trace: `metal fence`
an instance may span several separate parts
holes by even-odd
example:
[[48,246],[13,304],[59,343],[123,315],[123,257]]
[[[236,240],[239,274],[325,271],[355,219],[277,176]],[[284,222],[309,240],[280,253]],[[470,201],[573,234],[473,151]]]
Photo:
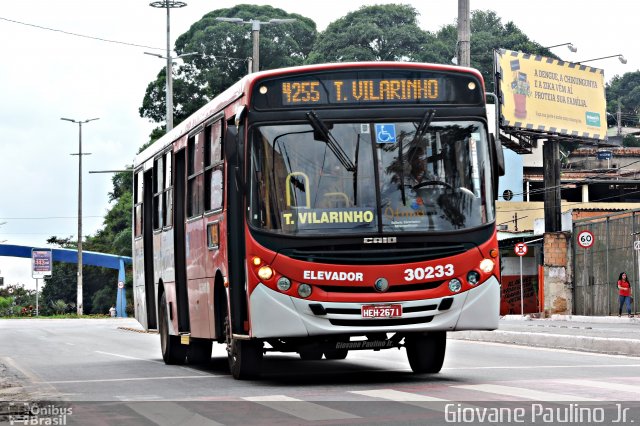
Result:
[[[577,315],[589,315],[593,316],[617,314],[619,305],[617,282],[620,272],[626,272],[633,288],[634,304],[631,309],[636,313],[638,308],[640,252],[640,209],[625,212],[575,221],[573,225],[573,280],[574,284],[573,313]],[[576,237],[584,230],[590,231],[594,237],[594,244],[588,248],[582,248],[577,242]]]

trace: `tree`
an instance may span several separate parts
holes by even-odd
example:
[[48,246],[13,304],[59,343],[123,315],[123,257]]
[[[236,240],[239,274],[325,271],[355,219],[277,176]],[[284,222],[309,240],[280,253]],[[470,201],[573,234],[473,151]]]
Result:
[[[494,92],[494,50],[501,48],[511,50],[538,54],[553,58],[558,58],[551,52],[532,40],[525,34],[511,21],[504,24],[494,11],[488,11],[474,10],[472,14],[470,25],[471,29],[471,66],[478,69],[482,73],[487,91]],[[425,47],[419,59],[428,62],[434,62],[450,63],[451,58],[457,55],[456,45],[457,41],[457,26],[453,24],[442,27],[436,34],[433,46]]]
[[[310,19],[297,14],[291,14],[272,6],[238,5],[231,8],[214,10],[192,25],[190,29],[176,40],[175,49],[177,54],[195,52],[199,54],[184,57],[184,63],[177,67],[173,83],[174,122],[179,123],[247,73],[247,60],[252,54],[251,28],[249,26],[217,21],[215,17],[231,17],[252,20],[266,21],[276,18],[294,18],[296,22],[274,25],[262,25],[260,33],[260,69],[265,70],[302,64],[309,54],[317,33],[315,23]],[[165,121],[166,106],[166,69],[162,69],[158,75],[157,79],[148,85],[142,106],[139,110],[140,115],[156,122]]]
[[638,127],[640,119],[640,71],[626,73],[622,76],[615,75],[612,79],[606,86],[607,113],[610,113],[613,119],[613,125],[617,125],[617,111],[619,106],[621,111],[621,126],[630,127]]
[[308,60],[309,63],[358,61],[416,61],[419,53],[428,40],[428,33],[419,28],[417,21],[417,10],[411,6],[391,4],[385,5],[365,6],[331,23],[323,33],[319,35]]

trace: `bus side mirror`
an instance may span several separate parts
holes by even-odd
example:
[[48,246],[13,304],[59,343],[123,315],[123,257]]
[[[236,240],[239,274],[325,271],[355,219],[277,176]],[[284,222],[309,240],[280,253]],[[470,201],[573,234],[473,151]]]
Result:
[[501,142],[492,134],[491,137],[495,151],[496,165],[499,176],[505,176],[505,165],[504,154]]
[[237,165],[237,158],[238,134],[238,130],[236,126],[232,125],[227,125],[226,131],[223,143],[224,147],[224,153],[226,161],[232,164]]
[[494,165],[492,174],[493,176],[493,185],[494,199],[497,200],[499,196],[499,177],[505,175],[505,165],[504,154],[502,146],[500,141],[492,134],[490,134],[492,156]]

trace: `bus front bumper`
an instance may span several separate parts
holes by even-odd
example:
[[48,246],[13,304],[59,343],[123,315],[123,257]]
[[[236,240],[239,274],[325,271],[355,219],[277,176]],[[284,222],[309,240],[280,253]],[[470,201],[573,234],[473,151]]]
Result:
[[[257,338],[275,338],[337,335],[361,335],[373,333],[398,332],[483,330],[495,330],[498,326],[499,314],[500,284],[494,276],[475,288],[460,294],[434,299],[387,302],[383,304],[402,304],[403,314],[401,318],[368,319],[361,316],[361,307],[372,303],[348,303],[311,301],[286,295],[259,284],[250,296],[250,308],[251,336]],[[325,310],[331,311],[339,309],[341,313],[314,314],[310,305],[321,304]],[[442,299],[454,299],[449,308],[440,310]]]

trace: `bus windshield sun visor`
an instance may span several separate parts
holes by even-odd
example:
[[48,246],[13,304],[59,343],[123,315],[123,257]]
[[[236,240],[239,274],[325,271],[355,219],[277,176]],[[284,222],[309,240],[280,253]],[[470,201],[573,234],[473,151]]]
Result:
[[354,172],[356,171],[356,167],[337,141],[335,139],[326,125],[317,115],[314,110],[306,113],[306,116],[314,130],[322,139],[327,145],[347,171]]

